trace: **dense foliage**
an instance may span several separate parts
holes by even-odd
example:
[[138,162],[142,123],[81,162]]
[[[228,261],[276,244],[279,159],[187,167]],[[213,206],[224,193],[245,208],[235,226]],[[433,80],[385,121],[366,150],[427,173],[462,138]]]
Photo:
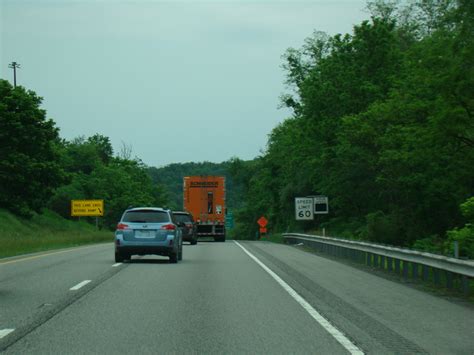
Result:
[[45,111],[40,108],[42,98],[31,91],[27,91],[21,87],[13,88],[6,80],[0,80],[0,207],[6,208],[22,216],[30,216],[33,211],[40,211],[44,204],[52,193],[64,180],[64,173],[60,166],[59,141],[58,130],[53,121],[47,119]]
[[[379,242],[410,246],[423,239],[445,246],[446,231],[467,222],[458,206],[474,194],[474,2],[466,0],[453,1],[425,0],[406,7],[382,1],[370,4],[372,19],[355,26],[352,34],[329,36],[316,32],[300,50],[289,49],[284,58],[291,93],[282,97],[283,103],[294,110],[293,116],[283,122],[271,132],[265,154],[252,162],[241,162],[238,171],[246,182],[246,206],[239,214],[241,232],[248,236],[254,235],[256,228],[255,220],[264,213],[277,231],[292,228],[312,229],[323,225],[335,234],[367,239]],[[312,223],[298,224],[294,221],[294,197],[318,194],[329,196],[331,213]]]

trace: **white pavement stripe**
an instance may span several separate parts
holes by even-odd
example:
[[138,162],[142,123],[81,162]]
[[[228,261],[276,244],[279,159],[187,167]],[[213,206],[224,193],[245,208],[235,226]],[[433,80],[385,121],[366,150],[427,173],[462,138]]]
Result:
[[117,264],[113,264],[112,267],[117,267],[123,264],[121,263],[115,263]]
[[1,329],[0,332],[0,339],[3,338],[14,331],[16,329]]
[[290,286],[276,274],[245,248],[241,244],[236,241],[234,241],[240,248],[260,266],[276,281],[317,321],[323,328],[327,331],[351,354],[364,355],[363,351],[360,349],[353,343],[340,331],[336,328],[304,299]]
[[91,282],[91,280],[85,280],[76,285],[69,289],[72,291],[78,290],[79,289]]

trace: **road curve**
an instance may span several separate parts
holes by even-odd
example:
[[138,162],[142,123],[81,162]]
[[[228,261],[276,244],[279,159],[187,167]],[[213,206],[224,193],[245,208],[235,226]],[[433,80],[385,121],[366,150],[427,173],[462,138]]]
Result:
[[[8,354],[49,353],[171,353],[319,353],[323,354],[370,353],[418,353],[473,354],[474,309],[470,306],[455,303],[376,276],[359,269],[311,254],[290,246],[261,242],[229,242],[223,243],[200,243],[195,246],[185,245],[183,262],[170,265],[165,257],[135,257],[131,263],[117,264],[113,262],[113,245],[105,244],[0,261],[0,350]],[[348,342],[341,341],[337,332]],[[313,311],[321,317],[319,322]]]

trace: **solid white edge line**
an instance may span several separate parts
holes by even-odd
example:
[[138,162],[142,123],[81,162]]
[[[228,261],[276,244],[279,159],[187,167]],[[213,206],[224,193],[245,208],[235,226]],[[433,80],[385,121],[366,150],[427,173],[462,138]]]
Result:
[[111,266],[113,267],[117,267],[123,264],[121,263],[116,263]]
[[85,280],[76,285],[70,288],[71,291],[74,291],[79,289],[91,282],[91,280]]
[[14,331],[16,329],[1,329],[0,332],[0,339],[4,338],[6,336]]
[[364,355],[363,351],[360,349],[353,343],[340,331],[335,327],[304,299],[289,285],[251,253],[236,241],[234,241],[244,252],[260,266],[278,283],[282,286],[284,290],[288,292],[310,315],[331,335],[350,353],[356,355]]

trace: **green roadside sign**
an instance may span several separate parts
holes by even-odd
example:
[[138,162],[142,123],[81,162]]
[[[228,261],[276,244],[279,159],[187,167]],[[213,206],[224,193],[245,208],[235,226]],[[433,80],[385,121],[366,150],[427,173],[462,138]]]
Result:
[[226,229],[230,229],[234,228],[234,222],[233,213],[229,211],[225,217],[225,225]]

